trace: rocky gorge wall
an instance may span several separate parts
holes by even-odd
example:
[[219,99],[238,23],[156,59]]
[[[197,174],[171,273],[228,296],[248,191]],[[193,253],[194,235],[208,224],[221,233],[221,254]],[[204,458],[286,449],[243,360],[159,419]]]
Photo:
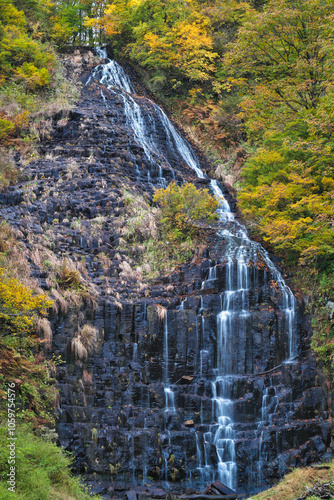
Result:
[[[139,485],[151,485],[149,497],[164,496],[162,489],[178,493],[188,489],[203,489],[207,483],[219,477],[245,493],[263,490],[273,484],[292,467],[307,465],[331,455],[331,399],[324,379],[309,348],[310,328],[301,302],[295,304],[292,327],[288,325],[283,288],[277,281],[277,273],[257,248],[238,232],[231,234],[234,220],[227,218],[208,228],[207,248],[169,275],[144,284],[134,277],[125,279],[121,262],[133,263],[120,246],[124,189],[151,195],[154,182],[160,179],[190,180],[198,186],[210,186],[209,178],[198,178],[186,162],[170,150],[169,138],[160,115],[156,117],[155,135],[160,138],[160,147],[169,164],[162,167],[150,157],[129,124],[124,110],[126,103],[120,92],[102,85],[96,75],[83,87],[81,99],[68,116],[54,116],[48,138],[40,146],[41,157],[25,167],[26,180],[17,188],[10,188],[0,195],[1,215],[18,231],[35,276],[45,290],[52,290],[53,284],[49,277],[47,260],[69,258],[81,269],[90,289],[78,302],[58,296],[51,318],[53,337],[51,353],[65,361],[56,368],[60,394],[58,430],[60,444],[76,454],[75,467],[105,498],[122,496],[123,491]],[[87,358],[78,359],[72,348],[73,338],[79,336],[85,324],[97,329],[97,338]],[[68,71],[81,71],[82,82],[86,82],[95,61],[87,52],[66,60]],[[147,116],[155,116],[158,110],[144,97],[133,97]],[[296,346],[291,357],[291,329]]]

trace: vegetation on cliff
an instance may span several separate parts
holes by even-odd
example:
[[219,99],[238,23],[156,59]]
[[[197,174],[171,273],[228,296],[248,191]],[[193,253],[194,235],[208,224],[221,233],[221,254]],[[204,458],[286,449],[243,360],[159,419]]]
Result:
[[[45,355],[50,347],[52,336],[51,327],[46,315],[55,302],[42,291],[31,277],[29,265],[12,229],[3,222],[0,227],[0,419],[2,423],[0,430],[0,470],[1,474],[0,489],[1,498],[19,498],[43,500],[61,498],[85,499],[91,497],[85,492],[78,479],[73,478],[70,471],[72,460],[70,456],[65,454],[54,442],[57,436],[52,429],[55,423],[55,413],[58,402],[58,396],[55,384],[55,364],[62,362]],[[9,456],[10,450],[8,446],[9,429],[5,424],[9,416],[12,423],[12,414],[15,414],[15,427],[11,424],[16,439],[15,476],[15,493],[8,490]],[[14,388],[11,394],[15,391],[15,412],[9,415],[8,406],[8,387]]]
[[[72,31],[62,12],[61,4],[34,0],[7,0],[1,5],[0,20],[0,143],[2,148],[19,147],[21,151],[29,157],[33,152],[30,143],[46,134],[46,121],[56,112],[66,112],[69,108],[69,104],[77,95],[77,89],[65,78],[55,49],[67,41]],[[3,186],[2,178],[8,179],[16,176],[6,156],[0,159],[0,181]]]

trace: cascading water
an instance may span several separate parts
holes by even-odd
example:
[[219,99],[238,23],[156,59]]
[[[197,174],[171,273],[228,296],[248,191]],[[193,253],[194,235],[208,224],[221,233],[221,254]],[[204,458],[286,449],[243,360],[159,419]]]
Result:
[[169,371],[168,367],[169,361],[168,335],[168,312],[166,309],[164,320],[164,358],[165,362],[164,375],[164,381],[165,403],[165,407],[166,411],[170,411],[174,413],[176,411],[175,406],[175,400],[174,393],[169,384]]
[[[201,284],[201,306],[199,310],[201,328],[196,327],[197,335],[202,337],[199,361],[199,378],[204,377],[204,366],[208,365],[210,351],[206,343],[206,328],[203,299],[203,295],[217,279],[217,266],[223,266],[225,270],[225,290],[220,294],[221,306],[216,318],[217,326],[216,358],[211,383],[212,415],[214,423],[205,424],[201,405],[201,414],[200,418],[203,429],[195,432],[197,460],[197,467],[200,477],[199,485],[217,478],[234,490],[237,486],[237,468],[235,446],[235,428],[233,405],[233,390],[235,378],[245,375],[246,371],[245,363],[241,355],[235,353],[234,343],[245,338],[251,322],[251,314],[249,300],[251,269],[261,258],[265,263],[282,296],[281,305],[283,326],[288,333],[289,345],[287,361],[292,360],[297,353],[295,298],[278,270],[263,247],[249,239],[246,229],[235,218],[216,180],[210,180],[210,188],[219,201],[218,213],[220,221],[218,235],[225,243],[225,252],[209,269],[206,279]],[[134,94],[134,90],[128,77],[121,66],[107,58],[106,51],[98,49],[98,55],[106,59],[107,63],[97,67],[91,77],[99,79],[101,83],[120,96],[123,101],[126,122],[133,132],[135,141],[143,150],[152,167],[149,181],[156,170],[157,185],[165,185],[164,171],[168,170],[175,176],[172,166],[173,162],[180,161],[195,171],[198,178],[205,178],[195,154],[158,106],[147,99],[139,99]],[[164,365],[163,378],[165,401],[165,412],[176,413],[174,390],[172,390],[169,375],[169,355],[168,316],[166,311],[164,322]],[[264,390],[261,421],[258,428],[261,433],[261,428],[275,410],[276,394],[272,395],[269,389]],[[163,477],[167,480],[167,451],[165,446]],[[133,360],[137,361],[140,355],[136,344],[133,351]],[[262,463],[263,455],[260,443],[257,466]],[[171,446],[171,433],[167,430],[168,450]],[[164,143],[168,145],[167,150],[162,148],[161,133],[164,137]],[[182,301],[179,311],[184,311],[186,301]],[[215,460],[210,452],[213,446],[215,450]]]
[[135,91],[132,86],[129,78],[123,70],[123,69],[116,61],[108,59],[106,49],[96,48],[96,52],[99,57],[108,61],[107,63],[97,66],[90,77],[87,83],[92,79],[99,77],[99,82],[109,88],[116,87],[122,89],[131,94]]

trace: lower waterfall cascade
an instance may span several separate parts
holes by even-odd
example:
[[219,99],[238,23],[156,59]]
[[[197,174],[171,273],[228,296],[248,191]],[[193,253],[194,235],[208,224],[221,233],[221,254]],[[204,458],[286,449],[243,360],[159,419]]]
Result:
[[[85,304],[78,313],[60,308],[51,318],[53,333],[52,354],[63,359],[56,376],[60,395],[57,428],[60,445],[75,454],[75,468],[98,493],[122,496],[125,490],[144,486],[179,494],[186,490],[201,491],[211,482],[218,480],[237,492],[249,495],[271,487],[293,467],[304,466],[327,458],[332,454],[329,398],[323,376],[310,349],[310,327],[302,302],[294,296],[273,258],[261,245],[250,238],[246,229],[233,213],[233,203],[222,183],[208,177],[206,165],[161,108],[145,96],[136,94],[137,87],[122,66],[108,58],[106,49],[99,48],[96,54],[105,61],[88,72],[84,67],[82,97],[64,125],[55,125],[53,135],[44,146],[45,159],[33,161],[29,166],[31,179],[37,179],[33,197],[25,198],[23,189],[0,195],[0,203],[8,219],[22,231],[22,214],[29,213],[29,224],[42,231],[43,223],[54,223],[59,236],[52,246],[62,255],[81,255],[99,296],[96,304]],[[136,281],[121,281],[118,223],[121,211],[122,182],[128,182],[149,195],[154,188],[166,187],[172,180],[180,184],[186,180],[207,188],[219,199],[218,219],[208,231],[208,244],[194,261],[178,266],[171,274],[153,280],[145,290],[134,292]],[[83,360],[75,360],[70,352],[74,331],[85,323],[93,324],[98,332],[97,350]],[[44,273],[39,272],[32,255],[31,259],[42,287],[48,289]],[[106,271],[97,260],[102,253],[112,262]],[[95,222],[89,238],[83,230]]]

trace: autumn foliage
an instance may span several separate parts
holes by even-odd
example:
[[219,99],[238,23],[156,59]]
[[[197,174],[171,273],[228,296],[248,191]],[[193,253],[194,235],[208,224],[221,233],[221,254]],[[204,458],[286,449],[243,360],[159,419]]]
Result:
[[223,25],[232,26],[238,23],[249,6],[245,3],[232,0],[228,2],[223,1],[205,2],[194,0],[187,2],[159,0],[115,0],[106,7],[103,16],[97,18],[91,17],[86,17],[86,26],[100,29],[108,43],[112,45],[117,54],[128,57],[150,71],[152,84],[169,92],[178,92],[185,93],[195,85],[202,85],[207,89],[219,93],[221,88],[219,73],[221,67],[220,56],[221,35],[220,29]]
[[173,240],[183,241],[194,236],[200,232],[196,221],[203,219],[214,220],[218,217],[216,211],[218,204],[216,198],[211,195],[207,189],[197,189],[192,183],[185,183],[179,187],[174,181],[165,189],[158,189],[155,193],[153,199],[162,210],[161,224],[168,239]]
[[0,268],[0,330],[1,334],[6,334],[10,333],[17,334],[26,334],[32,329],[36,315],[39,314],[46,314],[48,308],[52,306],[52,301],[44,294],[35,294],[33,291],[22,284],[16,278],[8,279],[3,278],[3,270]]
[[243,170],[244,181],[239,197],[241,209],[247,217],[257,223],[263,237],[267,241],[289,261],[299,261],[303,263],[329,261],[334,257],[333,204],[334,190],[333,167],[333,144],[331,136],[334,124],[333,106],[333,47],[330,41],[333,28],[333,2],[322,2],[318,0],[294,1],[281,0],[269,2],[262,12],[248,13],[248,19],[239,31],[237,40],[224,57],[229,69],[228,83],[243,96],[241,102],[242,116],[249,139],[254,149]]

